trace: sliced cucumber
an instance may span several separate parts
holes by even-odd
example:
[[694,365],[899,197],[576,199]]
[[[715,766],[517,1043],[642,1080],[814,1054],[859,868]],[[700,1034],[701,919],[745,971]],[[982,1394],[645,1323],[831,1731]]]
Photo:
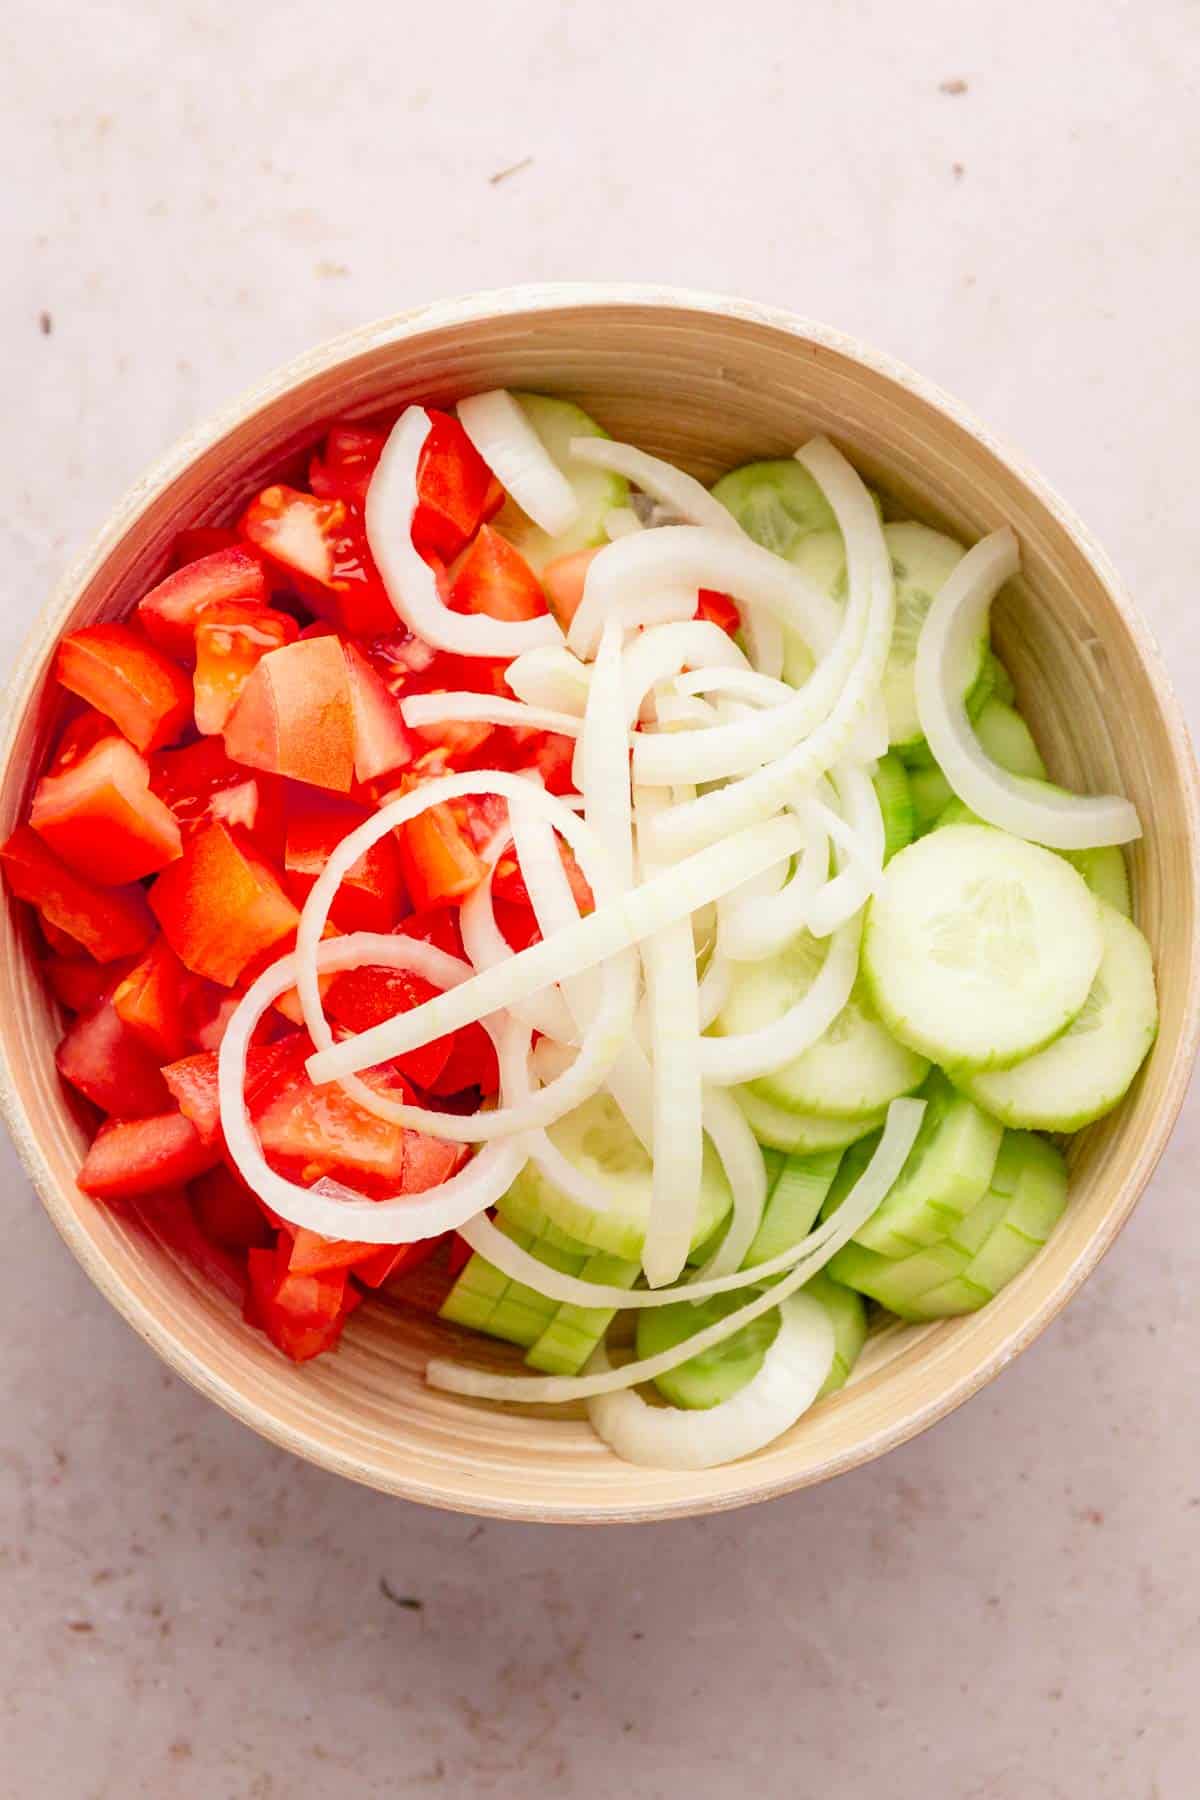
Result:
[[1016,692],[1012,678],[1006,666],[993,650],[989,650],[987,662],[994,696],[1009,706],[1016,706]]
[[573,461],[568,454],[571,438],[610,435],[593,419],[574,403],[554,397],[518,392],[514,396],[548,452],[568,478],[579,503],[578,517],[566,532],[554,538],[533,523],[511,498],[507,500],[492,524],[519,551],[537,574],[548,562],[575,551],[606,542],[605,519],[610,511],[627,503],[628,485],[624,478],[602,469]]
[[[564,1302],[556,1310],[540,1336],[528,1351],[525,1361],[531,1367],[548,1373],[575,1374],[582,1369],[614,1318],[615,1310],[606,1308],[588,1308]],[[603,1252],[596,1252],[587,1259],[579,1272],[581,1279],[604,1284],[632,1288],[640,1273],[640,1265]]]
[[894,857],[869,905],[864,935],[863,970],[869,992],[884,1023],[900,1041],[943,1065],[977,1069],[1005,1067],[1034,1054],[1063,1031],[1085,1003],[1104,948],[1097,902],[1076,870],[1051,852],[987,826],[963,824],[934,831]]
[[496,1212],[499,1219],[541,1241],[552,1248],[586,1259],[591,1253],[589,1247],[558,1228],[541,1210],[529,1186],[518,1181],[497,1201]]
[[1039,779],[1045,779],[1046,768],[1026,721],[1014,708],[994,696],[987,701],[974,719],[975,734],[984,750],[995,763],[1014,774]]
[[873,782],[883,821],[885,842],[884,863],[913,840],[915,825],[914,808],[908,772],[899,758],[889,753],[879,760]]
[[804,1285],[803,1291],[818,1299],[829,1315],[834,1329],[835,1347],[833,1363],[828,1377],[818,1395],[818,1399],[826,1397],[844,1385],[860,1354],[867,1337],[867,1320],[866,1309],[858,1293],[835,1282],[822,1270]]
[[[914,688],[914,669],[918,639],[928,608],[966,551],[954,540],[914,521],[885,525],[884,535],[892,561],[896,598],[896,620],[888,659],[883,678],[883,692],[888,717],[890,742],[896,746],[910,746],[923,741]],[[986,630],[980,633],[966,672],[965,694],[974,686],[983,670],[989,647]]]
[[722,476],[712,488],[713,497],[723,504],[750,537],[774,553],[789,559],[800,539],[810,532],[833,530],[838,536],[835,516],[814,478],[794,457],[748,463]]
[[1104,955],[1085,1003],[1062,1035],[1042,1051],[1010,1068],[956,1078],[978,1103],[1010,1125],[1070,1133],[1110,1111],[1124,1096],[1152,1045],[1157,1031],[1157,1003],[1151,950],[1140,930],[1117,910],[1099,902]]
[[[666,1400],[675,1406],[705,1410],[729,1399],[757,1374],[766,1352],[777,1334],[780,1320],[778,1309],[773,1309],[723,1341],[655,1379],[655,1385]],[[656,1355],[683,1342],[746,1304],[745,1293],[718,1294],[697,1304],[685,1300],[675,1305],[640,1310],[637,1321],[636,1346],[638,1359]]]
[[[590,1206],[549,1179],[530,1161],[513,1185],[522,1190],[521,1202],[532,1204],[558,1228],[592,1249],[605,1250],[628,1261],[640,1261],[651,1201],[652,1171],[651,1159],[608,1094],[597,1094],[547,1129],[553,1144],[580,1172],[601,1188],[609,1201],[604,1211]],[[720,1160],[706,1138],[694,1243],[703,1243],[715,1230],[731,1206],[731,1193]]]
[[765,1099],[747,1085],[731,1090],[760,1144],[785,1152],[805,1155],[843,1148],[880,1127],[884,1116],[882,1110],[856,1119],[832,1118],[781,1107]]
[[909,767],[907,772],[914,817],[914,837],[920,837],[943,821],[943,815],[955,797],[948,781],[936,762],[924,767]]
[[1123,850],[1118,846],[1101,846],[1089,849],[1061,853],[1078,871],[1091,891],[1102,901],[1127,918],[1132,916],[1132,903],[1128,870]]
[[790,1248],[808,1234],[821,1209],[838,1169],[841,1151],[833,1150],[805,1156],[794,1155],[785,1158],[772,1183],[760,1225],[742,1264],[743,1269],[765,1261]]
[[[513,1281],[476,1253],[465,1266],[440,1309],[441,1318],[527,1348],[539,1339],[558,1309],[558,1303],[519,1282]],[[588,1255],[565,1251],[547,1241],[544,1233],[533,1233],[501,1217],[497,1225],[510,1239],[547,1266],[571,1275],[581,1275]]]

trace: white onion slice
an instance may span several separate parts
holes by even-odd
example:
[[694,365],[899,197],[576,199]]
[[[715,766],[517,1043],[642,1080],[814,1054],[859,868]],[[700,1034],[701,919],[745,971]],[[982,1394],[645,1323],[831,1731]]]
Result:
[[525,652],[511,661],[505,672],[505,681],[518,699],[532,706],[538,706],[582,718],[586,705],[591,676],[590,666],[581,662],[561,644],[542,646]]
[[[813,1297],[799,1292],[781,1302],[779,1330],[752,1379],[725,1402],[702,1411],[649,1405],[632,1387],[600,1394],[588,1401],[588,1418],[597,1434],[624,1462],[664,1469],[702,1470],[733,1462],[765,1447],[794,1425],[813,1403],[830,1373],[835,1349],[833,1326],[827,1310]],[[589,1362],[589,1371],[604,1372],[612,1368],[602,1344]]]
[[584,798],[587,822],[605,848],[622,888],[630,886],[633,875],[632,808],[623,679],[622,640],[619,622],[614,618],[607,623],[595,662],[582,729],[575,757],[576,785]]
[[712,621],[689,620],[665,624],[646,630],[624,648],[623,688],[626,698],[626,720],[631,727],[635,725],[649,694],[661,682],[677,674],[687,664],[705,663],[719,667],[748,670],[745,653]]
[[367,491],[365,514],[367,541],[396,614],[416,635],[437,648],[468,656],[511,657],[539,644],[562,642],[560,628],[549,613],[526,621],[502,621],[482,615],[453,613],[443,604],[434,572],[412,542],[412,524],[418,501],[418,474],[421,456],[430,428],[429,416],[422,407],[408,406],[389,436]]
[[[905,1099],[891,1102],[883,1134],[866,1168],[839,1208],[799,1245],[744,1272],[689,1284],[681,1296],[693,1301],[761,1283],[778,1273],[784,1277],[756,1299],[669,1350],[609,1372],[582,1376],[512,1377],[438,1358],[426,1365],[426,1380],[433,1387],[478,1398],[545,1404],[584,1400],[651,1380],[717,1344],[771,1310],[808,1281],[878,1208],[897,1178],[911,1150],[925,1110],[925,1101]],[[587,1307],[637,1308],[678,1303],[681,1290],[628,1290],[566,1276],[531,1257],[482,1216],[460,1228],[463,1238],[503,1272],[552,1298]]]
[[[583,857],[581,863],[598,901],[595,911],[571,927],[409,1011],[316,1054],[307,1065],[313,1081],[334,1080],[405,1052],[602,964],[607,975],[618,955],[651,933],[697,910],[765,867],[791,854],[802,836],[795,821],[780,818],[755,827],[721,845],[711,846],[608,902]],[[308,899],[299,932],[323,926],[329,902],[348,865],[387,830],[407,801],[418,803],[404,811],[404,817],[441,798],[452,785],[455,794],[479,790],[481,775],[444,778],[390,805],[339,844]],[[307,1022],[315,1043],[323,1025],[315,973],[301,960],[299,984]],[[556,824],[578,855],[579,821],[569,813],[571,832]],[[512,785],[532,799],[549,800],[549,796],[511,776]],[[491,771],[485,785],[498,790],[501,774]],[[619,1047],[606,1043],[605,1072]]]
[[[495,1202],[509,1188],[527,1158],[520,1139],[489,1144],[449,1180],[422,1193],[376,1201],[327,1180],[319,1190],[304,1188],[275,1173],[265,1160],[247,1112],[244,1097],[247,1052],[254,1028],[275,999],[297,981],[298,958],[290,955],[273,964],[245,993],[226,1028],[219,1052],[218,1075],[222,1127],[228,1151],[241,1175],[259,1198],[290,1223],[332,1237],[382,1244],[414,1242],[458,1227]],[[388,935],[359,933],[321,943],[315,963],[322,974],[371,964],[414,969],[441,983],[464,978],[468,966],[419,941]],[[488,1024],[499,1051],[503,1034]]]
[[730,961],[717,949],[710,954],[703,976],[698,983],[698,1028],[702,1033],[709,1027],[722,1010],[728,998],[732,983],[733,970]]
[[786,683],[761,674],[757,670],[740,667],[707,667],[685,671],[674,678],[674,686],[680,694],[703,695],[714,693],[726,694],[760,707],[772,707],[785,704],[794,698],[795,690]]
[[458,402],[457,415],[474,448],[525,514],[549,536],[557,536],[568,530],[578,517],[579,503],[571,484],[547,450],[517,401],[505,390],[499,389],[471,396]]
[[666,693],[655,693],[653,700],[656,727],[661,730],[686,730],[709,729],[720,723],[719,714],[713,706],[698,697]]
[[805,928],[812,900],[827,880],[829,865],[829,839],[814,803],[794,809],[806,834],[792,873],[784,883],[764,893],[738,891],[719,903],[719,950],[722,956],[731,961],[754,961],[778,954],[795,935]]
[[[832,774],[843,807],[845,836],[840,830],[834,839],[840,846],[839,871],[811,897],[805,924],[814,937],[827,937],[846,922],[865,905],[882,877],[885,842],[885,831],[880,804],[872,781],[861,768],[841,764]],[[816,802],[818,814],[827,811]]]
[[[709,792],[655,820],[656,854],[683,855],[748,823],[768,818],[842,759],[876,699],[889,652],[895,611],[892,565],[873,502],[857,473],[827,441],[819,438],[796,454],[821,486],[834,511],[846,543],[850,590],[847,618],[864,610],[866,623],[861,649],[831,711],[805,740],[764,767],[727,786]],[[765,717],[773,720],[785,709],[777,708]],[[663,737],[652,742],[666,746],[672,741]]]
[[579,734],[581,722],[577,714],[534,705],[500,696],[465,691],[417,694],[401,700],[401,715],[406,726],[416,729],[457,721],[473,722],[551,732],[573,737]]
[[623,476],[682,521],[737,535],[742,530],[733,517],[696,479],[669,463],[631,445],[606,438],[593,436],[572,439],[568,448],[572,458]]
[[767,1173],[762,1151],[746,1118],[734,1099],[722,1088],[710,1086],[703,1091],[703,1124],[720,1158],[734,1198],[729,1225],[717,1249],[694,1279],[728,1275],[739,1270],[760,1226],[767,1198]]
[[920,633],[914,672],[918,715],[931,750],[956,795],[983,820],[1015,835],[1058,850],[1076,850],[1129,842],[1142,835],[1136,808],[1123,796],[1073,796],[1007,772],[990,760],[976,737],[955,681],[960,679],[965,646],[974,643],[985,628],[990,605],[998,589],[1020,570],[1019,547],[1014,533],[1007,526],[977,543],[956,567],[932,603]]
[[[507,844],[514,840],[517,816],[527,816],[524,808],[514,807],[511,824],[500,831],[485,848],[484,859],[489,866],[485,877],[463,901],[459,910],[459,922],[464,947],[475,971],[504,963],[512,954],[512,948],[503,934],[496,919],[493,899],[493,886],[497,864]],[[548,989],[509,1009],[514,1017],[532,1029],[562,1042],[575,1044],[575,1026],[561,994],[556,989]]]
[[857,975],[862,918],[856,915],[833,935],[820,970],[808,991],[778,1019],[760,1029],[725,1037],[705,1037],[700,1044],[701,1069],[705,1081],[727,1086],[753,1081],[784,1066],[809,1050],[827,1031],[847,1004]]

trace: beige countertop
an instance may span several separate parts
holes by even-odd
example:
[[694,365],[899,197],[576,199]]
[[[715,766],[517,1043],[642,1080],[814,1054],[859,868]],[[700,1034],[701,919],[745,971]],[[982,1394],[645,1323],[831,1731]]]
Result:
[[[1200,702],[1196,585],[1200,16],[1191,0],[1094,4],[759,0],[751,10],[512,0],[504,7],[211,0],[10,0],[0,22],[0,146],[8,173],[1,319],[4,650],[13,651],[55,576],[149,457],[269,366],[341,328],[431,297],[532,278],[658,278],[772,299],[860,334],[946,385],[1040,465],[1110,548],[1157,632],[1187,703]],[[1197,1439],[1200,1112],[1193,1101],[1141,1209],[1098,1275],[1032,1351],[964,1410],[886,1460],[825,1488],[721,1519],[584,1535],[443,1516],[350,1487],[263,1444],[169,1375],[92,1289],[54,1234],[5,1144],[6,1262],[0,1348],[0,1795],[58,1800],[372,1794],[809,1797],[843,1800],[1179,1800],[1196,1793],[1200,1456]]]

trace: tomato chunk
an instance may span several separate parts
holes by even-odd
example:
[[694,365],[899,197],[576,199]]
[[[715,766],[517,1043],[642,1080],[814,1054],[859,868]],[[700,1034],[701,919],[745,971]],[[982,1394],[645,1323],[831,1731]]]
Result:
[[553,560],[543,568],[541,579],[551,610],[564,629],[570,625],[582,599],[588,570],[602,546],[578,550]]
[[139,887],[105,888],[86,880],[60,860],[29,825],[20,826],[0,851],[0,863],[12,895],[35,905],[47,925],[67,935],[103,964],[139,952],[154,934],[154,924],[144,893]]
[[[303,1076],[304,1063],[312,1053],[312,1043],[304,1032],[293,1032],[271,1044],[251,1044],[247,1057],[244,1097],[249,1116],[256,1120],[263,1110]],[[217,1052],[212,1050],[184,1057],[163,1067],[162,1074],[166,1084],[182,1113],[191,1121],[207,1145],[221,1141],[221,1125]]]
[[197,1222],[210,1241],[229,1249],[242,1250],[267,1247],[273,1242],[273,1230],[252,1191],[233,1170],[222,1162],[191,1182],[190,1197]]
[[185,1001],[194,985],[194,979],[184,968],[161,933],[137,963],[114,989],[111,1002],[120,1018],[157,1058],[159,1063],[168,1062],[182,1055],[187,1041],[187,1015]]
[[456,611],[482,614],[502,620],[525,620],[544,614],[548,609],[541,585],[520,552],[497,532],[484,525],[451,570],[450,607]]
[[408,767],[417,755],[419,747],[404,725],[399,704],[379,672],[354,643],[343,644],[353,713],[355,775],[359,782],[368,782],[395,770]]
[[262,771],[251,771],[231,761],[221,740],[207,737],[182,748],[157,753],[149,759],[151,790],[162,798],[176,816],[185,837],[216,818],[230,825],[245,825],[268,858],[282,858],[284,835],[283,782]]
[[125,625],[109,622],[86,627],[63,638],[58,649],[55,672],[60,683],[113,720],[127,739],[143,754],[173,742],[192,720],[192,689],[186,674],[159,649]]
[[391,1276],[417,1267],[429,1257],[442,1241],[440,1237],[398,1245],[383,1245],[328,1239],[301,1227],[293,1239],[288,1264],[289,1272],[295,1274],[313,1274],[334,1269],[348,1269],[368,1287],[377,1287]]
[[460,900],[475,888],[486,872],[486,866],[463,833],[453,812],[447,804],[433,805],[398,829],[402,866],[406,887],[415,911],[421,912],[452,900]]
[[360,508],[364,507],[368,488],[386,441],[385,432],[346,423],[335,423],[328,431],[321,454],[313,458],[308,472],[313,493],[322,498],[347,500]]
[[309,1275],[289,1273],[285,1256],[278,1250],[251,1250],[248,1255],[249,1289],[245,1311],[246,1320],[260,1327],[277,1347],[297,1363],[332,1349],[340,1338],[347,1315],[361,1302],[361,1295],[349,1286],[345,1268]]
[[156,1060],[140,1038],[131,1031],[110,1000],[105,999],[75,1020],[55,1051],[59,1074],[102,1110],[119,1118],[139,1118],[163,1112],[170,1105],[170,1096]]
[[[284,862],[289,892],[298,905],[302,905],[339,842],[371,817],[369,810],[318,794],[304,794],[288,805]],[[349,869],[330,909],[330,918],[344,931],[388,932],[394,927],[406,905],[398,842],[390,833],[365,852]]]
[[296,640],[300,630],[294,619],[261,603],[242,600],[208,604],[195,626],[196,665],[193,678],[195,724],[202,735],[220,734],[253,669],[266,654]]
[[412,523],[412,540],[417,549],[448,561],[455,557],[486,519],[492,516],[503,502],[504,494],[456,417],[429,407],[430,429],[422,449],[417,472],[418,502]]
[[389,1279],[409,1272],[424,1263],[434,1252],[443,1240],[439,1237],[396,1246],[363,1246],[372,1253],[365,1255],[353,1265],[352,1272],[356,1280],[371,1288],[377,1288]]
[[[429,1084],[429,1092],[436,1097],[446,1097],[476,1088],[486,1097],[498,1091],[499,1073],[496,1053],[491,1040],[481,1024],[475,1022],[456,1032],[453,1052],[438,1080]],[[446,1179],[444,1175],[438,1174],[436,1180]],[[434,1185],[432,1179],[422,1185]],[[427,1143],[440,1141],[429,1139]]]
[[173,1186],[151,1192],[126,1202],[116,1199],[116,1208],[138,1222],[152,1237],[193,1266],[206,1284],[222,1293],[237,1305],[243,1306],[247,1284],[244,1255],[239,1255],[214,1240],[202,1228],[184,1186]]
[[219,1157],[219,1149],[204,1144],[194,1126],[176,1110],[145,1118],[106,1121],[89,1147],[77,1184],[86,1192],[103,1199],[134,1197],[162,1188],[185,1183],[212,1166]]
[[48,957],[42,965],[51,990],[62,1006],[73,1012],[85,1012],[103,998],[109,998],[127,971],[129,959],[121,959],[117,963],[100,964],[89,956],[77,954],[79,946],[69,939],[76,954],[70,955],[55,953]]
[[548,792],[560,796],[576,792],[573,768],[576,744],[574,739],[557,733],[546,733],[537,739],[532,748],[532,757],[522,766],[531,766],[537,769]]
[[121,734],[111,720],[93,708],[87,707],[78,713],[64,728],[47,769],[47,774],[58,775],[75,766],[102,740],[121,740]]
[[298,1167],[301,1180],[311,1181],[327,1174],[342,1174],[352,1181],[366,1177],[380,1184],[387,1192],[400,1191],[404,1178],[406,1132],[398,1125],[371,1114],[335,1083],[317,1087],[302,1073],[262,1110],[256,1124],[264,1153]]
[[345,657],[336,637],[301,640],[266,654],[252,671],[226,723],[224,734],[227,755],[240,762],[346,794],[354,783],[354,715]]
[[396,614],[371,557],[359,509],[342,498],[325,499],[279,484],[265,489],[249,507],[239,523],[240,534],[286,571],[292,584],[312,607],[352,636],[372,637],[395,629]]
[[195,629],[200,615],[212,605],[241,600],[262,602],[267,590],[261,559],[236,541],[232,546],[218,548],[170,574],[138,603],[138,617],[149,638],[173,656],[187,659],[191,657]]
[[738,607],[730,596],[717,590],[699,589],[696,618],[717,624],[719,628],[732,635],[741,628],[741,617]]
[[195,562],[218,551],[236,546],[239,542],[236,532],[227,527],[207,526],[184,528],[176,537],[172,554],[173,567],[178,569]]
[[181,831],[170,809],[150,790],[148,765],[131,744],[117,737],[102,738],[90,751],[60,773],[43,776],[34,793],[29,821],[47,845],[68,865],[102,885],[115,887],[157,872],[181,854]]
[[280,946],[294,933],[299,915],[270,864],[244,838],[221,823],[212,822],[193,835],[180,858],[163,871],[150,890],[150,904],[172,949],[188,969],[221,985],[233,986],[253,960]]
[[[441,990],[410,970],[365,965],[357,969],[343,971],[334,977],[324,997],[328,1016],[356,1034],[427,1001]],[[428,1087],[440,1077],[455,1047],[453,1033],[420,1046],[389,1063],[417,1086]]]

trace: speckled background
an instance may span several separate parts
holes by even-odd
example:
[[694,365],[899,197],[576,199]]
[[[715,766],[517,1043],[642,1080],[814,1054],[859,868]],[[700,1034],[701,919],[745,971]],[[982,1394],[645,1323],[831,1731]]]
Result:
[[[283,0],[8,0],[0,18],[0,153],[6,174],[0,315],[3,650],[13,652],[53,578],[149,457],[268,367],[341,328],[430,297],[534,278],[652,278],[734,290],[794,306],[886,347],[944,384],[1028,453],[1098,531],[1143,602],[1188,702],[1200,701],[1195,572],[1200,11],[1192,0],[962,4],[952,0],[760,0],[753,8],[462,0],[457,6]],[[1037,1346],[971,1406],[884,1462],[821,1490],[713,1521],[584,1534],[471,1522],[359,1492],[262,1444],[167,1374],[93,1291],[60,1244],[5,1146],[5,1275],[0,1325],[0,1793],[21,1800],[442,1794],[857,1800],[1183,1800],[1197,1792],[1200,1656],[1196,1169],[1200,1118],[1193,1103],[1139,1213],[1097,1277]]]

